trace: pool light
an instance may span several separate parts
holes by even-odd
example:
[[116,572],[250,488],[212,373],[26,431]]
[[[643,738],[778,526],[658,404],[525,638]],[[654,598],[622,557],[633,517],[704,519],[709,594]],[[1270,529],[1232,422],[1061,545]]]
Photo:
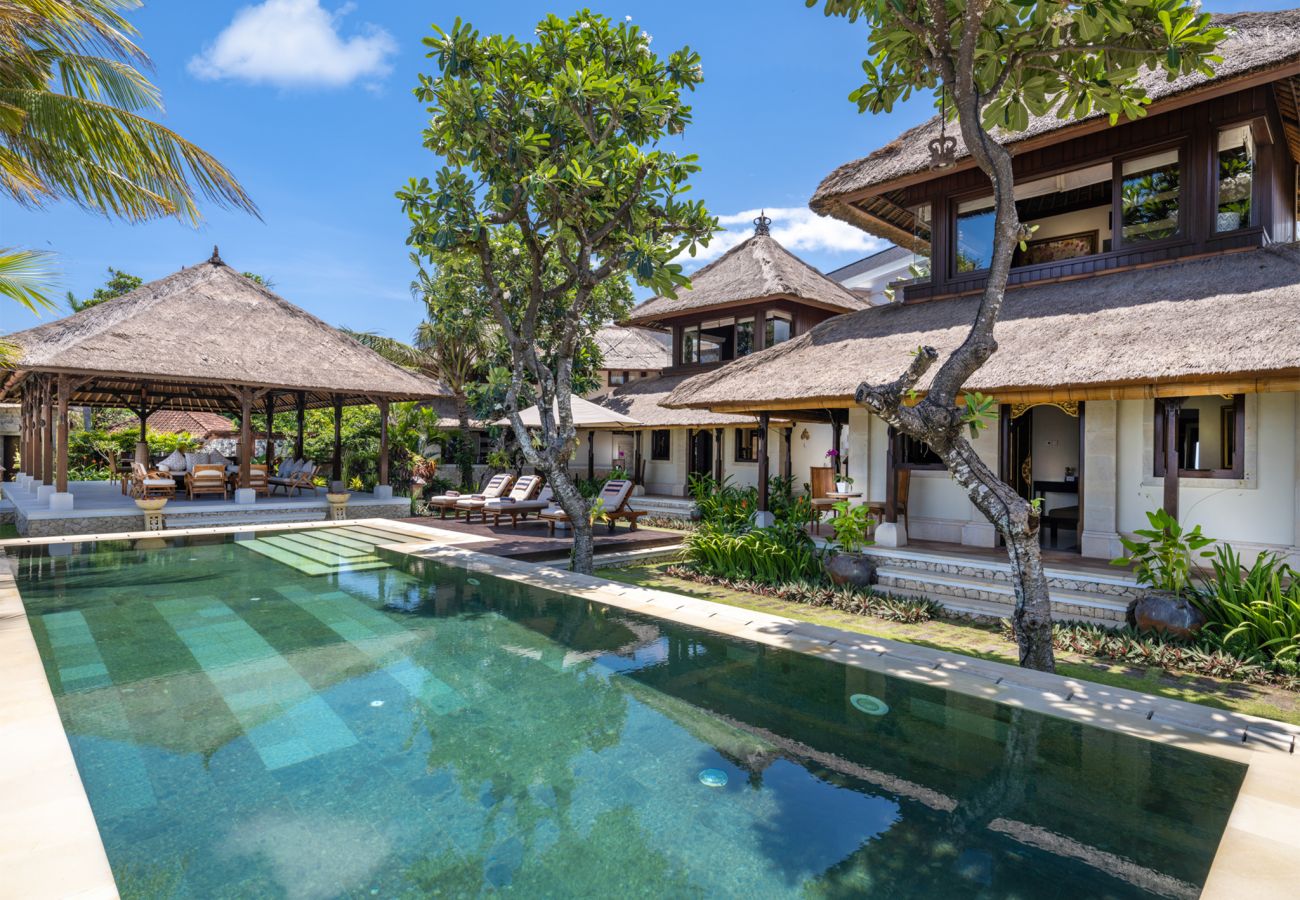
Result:
[[855,694],[850,697],[850,702],[853,707],[864,714],[875,716],[883,716],[889,712],[889,706],[882,700],[874,696],[865,694]]
[[708,768],[703,770],[699,774],[699,780],[703,785],[713,788],[718,788],[725,787],[728,781],[728,777],[725,771],[714,768]]

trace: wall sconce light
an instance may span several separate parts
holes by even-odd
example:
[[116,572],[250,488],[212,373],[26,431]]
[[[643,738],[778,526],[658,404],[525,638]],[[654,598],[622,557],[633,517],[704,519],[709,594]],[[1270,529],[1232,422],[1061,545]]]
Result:
[[801,431],[800,438],[801,442],[807,442],[810,438],[810,434],[807,428],[805,428]]

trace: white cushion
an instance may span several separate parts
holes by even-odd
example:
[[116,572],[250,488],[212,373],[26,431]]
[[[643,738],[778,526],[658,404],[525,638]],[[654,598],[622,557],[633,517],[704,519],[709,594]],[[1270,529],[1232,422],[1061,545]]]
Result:
[[291,459],[285,459],[279,466],[276,471],[276,477],[283,478],[287,478],[295,469],[295,461]]
[[188,470],[185,455],[178,450],[172,453],[159,463],[158,468],[164,468],[169,471],[182,473]]

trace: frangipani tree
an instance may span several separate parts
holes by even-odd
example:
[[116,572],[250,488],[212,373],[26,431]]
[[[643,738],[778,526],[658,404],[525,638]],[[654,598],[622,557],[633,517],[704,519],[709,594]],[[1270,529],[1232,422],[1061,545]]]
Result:
[[1114,121],[1142,116],[1149,100],[1136,77],[1141,69],[1165,68],[1170,79],[1196,73],[1212,74],[1216,48],[1226,35],[1193,0],[1094,0],[1084,3],[1043,0],[805,0],[808,6],[822,5],[826,14],[863,22],[869,31],[869,55],[862,65],[867,78],[849,97],[865,112],[886,112],[918,91],[943,92],[949,110],[975,163],[991,180],[995,201],[994,245],[987,280],[974,322],[963,343],[938,366],[921,397],[917,389],[940,359],[934,347],[919,347],[908,369],[888,385],[861,384],[855,400],[901,431],[929,444],[975,504],[1004,537],[1013,570],[1016,601],[1013,619],[1021,665],[1050,671],[1054,668],[1048,588],[1039,550],[1037,511],[979,457],[967,436],[978,431],[994,404],[990,398],[963,395],[963,386],[997,348],[993,330],[1002,307],[1014,249],[1029,236],[1016,215],[1012,155],[999,138],[1028,127],[1031,117],[1052,114],[1067,120],[1101,112]]
[[[564,20],[552,15],[540,22],[531,44],[503,35],[483,36],[462,21],[424,40],[437,73],[421,76],[415,93],[431,115],[423,143],[446,162],[433,179],[414,179],[397,194],[411,220],[410,244],[425,258],[450,253],[473,259],[479,267],[487,303],[509,353],[511,373],[504,404],[525,459],[545,476],[574,526],[573,567],[582,572],[592,568],[590,508],[578,491],[568,468],[577,440],[570,403],[575,357],[600,323],[620,317],[619,299],[600,287],[624,274],[666,295],[689,280],[671,259],[707,240],[717,225],[700,203],[682,199],[697,161],[659,147],[665,137],[682,133],[691,116],[681,97],[703,79],[697,53],[685,48],[661,58],[650,49],[651,37],[638,27],[584,10]],[[534,401],[542,408],[541,429],[531,436],[520,421],[518,410]]]

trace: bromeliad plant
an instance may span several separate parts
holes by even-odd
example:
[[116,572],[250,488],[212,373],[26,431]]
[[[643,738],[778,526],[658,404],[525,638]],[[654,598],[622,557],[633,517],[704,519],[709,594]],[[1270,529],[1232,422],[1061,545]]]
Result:
[[1180,596],[1190,592],[1194,554],[1204,559],[1214,554],[1203,549],[1214,541],[1203,535],[1199,525],[1187,531],[1166,511],[1160,509],[1146,514],[1151,528],[1135,530],[1135,539],[1120,537],[1127,555],[1112,560],[1110,564],[1118,566],[1131,566],[1138,582],[1158,591],[1163,591]]
[[1214,573],[1194,601],[1207,620],[1203,633],[1227,650],[1241,654],[1261,654],[1275,661],[1293,665],[1300,660],[1300,578],[1295,570],[1271,553],[1261,553],[1249,568],[1243,565],[1238,554],[1229,545],[1220,545],[1212,563]]
[[867,546],[873,543],[867,536],[870,529],[875,523],[865,504],[853,504],[847,500],[836,502],[833,507],[837,515],[831,520],[831,524],[837,547],[840,551],[851,554],[859,554]]

